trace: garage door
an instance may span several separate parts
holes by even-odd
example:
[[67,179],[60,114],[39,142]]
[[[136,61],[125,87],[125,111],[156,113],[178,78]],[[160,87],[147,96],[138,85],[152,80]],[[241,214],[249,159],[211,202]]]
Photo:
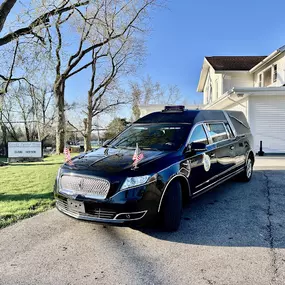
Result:
[[264,152],[271,153],[285,153],[285,96],[252,96],[249,101],[249,121],[254,138],[254,148],[256,152],[259,150],[259,144],[261,140],[263,143],[263,148]]

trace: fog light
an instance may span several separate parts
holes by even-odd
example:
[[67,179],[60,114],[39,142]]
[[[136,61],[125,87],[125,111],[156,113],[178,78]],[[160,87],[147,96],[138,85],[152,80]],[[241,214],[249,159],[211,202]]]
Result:
[[117,214],[115,218],[115,219],[120,220],[137,220],[143,218],[147,211],[142,211],[140,212],[125,213]]

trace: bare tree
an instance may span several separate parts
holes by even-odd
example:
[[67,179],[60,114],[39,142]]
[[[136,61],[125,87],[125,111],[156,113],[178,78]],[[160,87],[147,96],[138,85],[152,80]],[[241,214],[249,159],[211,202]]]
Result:
[[[49,58],[50,62],[56,61],[53,88],[56,110],[56,137],[57,153],[63,152],[65,140],[65,88],[67,80],[84,70],[91,67],[94,62],[93,55],[99,51],[102,58],[104,53],[109,57],[115,53],[110,52],[110,43],[123,41],[127,36],[142,32],[143,22],[149,8],[154,4],[156,0],[101,0],[97,1],[79,0],[66,0],[34,1],[35,12],[28,11],[24,14],[23,19],[7,29],[2,29],[7,25],[6,20],[15,2],[6,0],[10,6],[5,8],[1,7],[4,12],[0,32],[4,30],[4,35],[0,37],[0,46],[10,47],[12,43],[16,42],[14,53],[14,59],[9,69],[10,73],[0,75],[3,94],[7,94],[10,83],[25,81],[33,86],[35,85],[25,73],[21,77],[18,69],[13,77],[19,47],[23,44],[35,43],[39,47],[50,52]],[[115,85],[113,78],[117,76],[112,75],[112,80],[106,79],[97,91],[94,89],[90,91],[98,99],[93,101],[92,115],[108,110],[102,107],[107,100],[102,94],[110,91],[111,86]],[[27,53],[27,58],[32,59]],[[39,114],[31,113],[35,116]],[[38,56],[38,53],[32,56]]]
[[[124,91],[119,88],[120,83],[119,78],[128,74],[133,71],[134,57],[138,58],[143,55],[143,54],[138,51],[141,50],[141,44],[133,39],[131,33],[129,32],[117,42],[109,42],[107,46],[107,52],[102,51],[102,48],[92,52],[92,56],[93,60],[92,65],[92,72],[88,94],[87,112],[83,112],[88,116],[84,120],[84,132],[82,132],[84,139],[84,147],[85,151],[91,150],[91,134],[93,130],[93,118],[102,113],[105,113],[118,107],[129,103],[130,100]],[[102,75],[97,69],[104,70]],[[100,61],[100,56],[104,61],[103,65]]]
[[[7,69],[7,74],[5,74],[3,63],[2,65],[0,79],[0,113],[2,114],[0,117],[0,126],[3,132],[5,128],[3,124],[3,116],[2,112],[4,96],[8,92],[8,88],[14,83],[24,81],[32,86],[35,86],[28,81],[29,74],[23,72],[23,76],[19,76],[19,68],[17,68],[17,76],[14,76],[17,59],[22,58],[26,59],[27,57],[37,59],[38,51],[34,54],[32,54],[31,44],[35,44],[47,50],[46,41],[50,42],[50,50],[52,47],[52,36],[49,29],[51,25],[51,21],[54,16],[63,14],[82,6],[86,6],[90,1],[77,1],[69,0],[59,1],[55,0],[50,2],[50,4],[40,1],[30,2],[35,5],[34,11],[39,11],[39,15],[28,24],[27,21],[32,18],[29,10],[23,10],[16,18],[17,20],[11,25],[12,29],[16,24],[16,29],[11,32],[9,28],[4,36],[0,36],[0,47],[7,47],[11,49],[11,45],[16,42],[13,52],[12,60]],[[6,23],[7,18],[16,2],[16,0],[5,0],[0,6],[0,32],[4,31],[3,29]],[[28,51],[25,56],[20,49],[20,45],[28,47],[21,49]],[[6,58],[10,52],[6,52],[2,50],[2,51]],[[33,11],[33,16],[36,15]]]
[[31,99],[32,103],[33,121],[35,122],[38,141],[45,141],[45,139],[53,133],[53,124],[55,119],[55,115],[53,98],[54,98],[53,94],[52,89],[44,86],[38,89],[34,88],[33,86],[29,86],[30,94]]
[[[17,126],[22,126],[25,134],[25,140],[29,141],[34,140],[44,141],[49,136],[53,133],[53,123],[55,115],[53,104],[53,92],[48,91],[47,87],[37,88],[27,84],[19,84],[19,86],[12,88],[9,92],[9,96],[5,96],[5,103],[1,114],[3,123],[6,133],[8,133],[13,140],[19,140],[19,137],[16,131]],[[2,132],[3,134],[3,127]]]
[[[89,5],[84,14],[81,10],[75,9],[83,23],[80,29],[80,40],[76,52],[70,56],[65,64],[62,61],[62,57],[61,52],[63,44],[62,25],[66,22],[69,17],[63,18],[59,15],[56,22],[56,29],[58,40],[56,51],[57,64],[56,71],[56,79],[54,85],[54,90],[57,113],[56,149],[57,153],[63,152],[65,140],[65,116],[64,112],[65,90],[66,80],[92,65],[94,61],[92,54],[103,57],[105,53],[96,54],[104,47],[109,47],[110,43],[123,38],[127,35],[138,29],[135,23],[140,23],[140,18],[146,11],[148,7],[154,3],[154,0],[133,0],[127,1],[118,0],[114,1],[108,0],[97,1],[96,5]],[[92,90],[92,94],[97,94],[109,84],[110,80],[107,77],[105,81],[98,91]],[[117,66],[111,73],[116,73]],[[106,55],[110,55],[108,48]]]
[[136,120],[140,117],[140,112],[139,105],[158,104],[172,104],[177,103],[177,101],[181,99],[179,88],[175,85],[170,85],[166,87],[162,87],[159,82],[154,82],[149,75],[147,77],[142,79],[141,82],[130,82],[130,90],[132,98],[132,103],[133,119]]

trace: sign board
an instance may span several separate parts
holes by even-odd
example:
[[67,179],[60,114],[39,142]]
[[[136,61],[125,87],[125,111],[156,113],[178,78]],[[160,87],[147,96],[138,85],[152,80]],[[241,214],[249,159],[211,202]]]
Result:
[[42,142],[8,142],[8,158],[42,158]]

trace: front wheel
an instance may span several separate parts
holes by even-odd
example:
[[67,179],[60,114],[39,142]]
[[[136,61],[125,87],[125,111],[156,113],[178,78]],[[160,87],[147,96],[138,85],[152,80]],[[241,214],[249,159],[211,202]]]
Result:
[[241,173],[240,173],[238,177],[240,181],[249,182],[251,180],[253,171],[253,159],[250,157],[249,157],[246,163],[246,165],[244,171]]
[[175,231],[179,229],[182,213],[182,192],[181,185],[179,181],[175,181],[171,183],[166,191],[163,202],[162,213],[162,218],[163,226],[164,230],[169,231]]

